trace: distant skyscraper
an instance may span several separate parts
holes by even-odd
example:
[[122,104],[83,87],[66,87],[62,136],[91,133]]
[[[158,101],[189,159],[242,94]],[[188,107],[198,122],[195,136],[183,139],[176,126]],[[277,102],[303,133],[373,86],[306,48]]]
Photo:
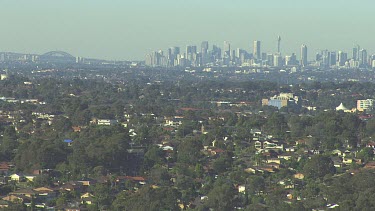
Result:
[[345,53],[341,51],[339,51],[338,54],[338,62],[339,66],[345,66],[345,64],[347,60],[347,53]]
[[176,55],[180,54],[180,47],[173,47],[172,49],[172,53],[174,56],[178,56]]
[[253,49],[253,54],[256,60],[257,58],[257,60],[261,59],[261,42],[256,40],[255,42],[254,40]]
[[267,54],[267,65],[269,66],[273,66],[274,64],[274,55],[272,54]]
[[359,45],[355,45],[353,48],[352,57],[353,60],[358,61],[359,57],[358,54],[359,56],[359,52],[360,48]]
[[266,59],[267,61],[267,53],[262,53],[261,57],[263,57],[261,59],[265,61]]
[[303,67],[307,66],[307,46],[303,44],[301,47],[301,64]]
[[367,64],[367,51],[365,49],[361,49],[360,51],[359,49],[359,64],[362,66],[366,66]]
[[375,55],[371,55],[370,60],[369,66],[370,64],[372,68],[375,68]]
[[282,57],[278,54],[275,54],[274,57],[273,62],[274,60],[274,62],[273,66],[277,67],[281,67],[282,65],[282,61],[283,61]]
[[278,43],[278,48],[276,49],[278,49],[277,53],[280,54],[281,54],[280,45],[281,47],[281,38],[282,37],[278,36],[278,41],[277,39]]
[[162,66],[164,67],[168,65],[166,58],[162,50],[158,50],[160,51],[155,51],[150,54],[147,54],[145,60],[146,65],[149,66],[154,67],[158,67]]
[[228,64],[227,63],[229,62],[230,58],[231,51],[230,48],[230,43],[228,41],[224,41],[224,47],[223,58],[225,61],[224,63]]
[[208,47],[209,49],[208,41],[203,41],[201,44],[201,51],[202,63],[205,64],[208,62]]
[[240,58],[240,57],[242,50],[243,49],[237,48],[235,54],[236,57],[239,58]]
[[191,52],[194,54],[198,53],[197,52],[197,46],[191,46]]
[[234,50],[232,50],[231,53],[230,59],[231,61],[235,61],[236,60],[236,56],[234,55],[236,55],[236,51]]
[[223,49],[224,53],[227,53],[229,57],[230,54],[231,48],[229,41],[228,43],[228,41],[224,41],[224,48]]
[[298,65],[297,57],[295,53],[292,53],[291,57],[291,61],[293,65]]
[[172,47],[168,49],[167,56],[167,66],[170,67],[174,65],[174,60],[173,49]]
[[221,49],[215,45],[212,46],[212,50],[211,54],[214,61],[215,61],[219,60],[222,56]]
[[201,44],[201,53],[203,54],[207,54],[208,52],[208,50],[209,46],[208,41],[203,41]]
[[328,66],[332,66],[336,65],[336,59],[337,61],[336,56],[336,52],[328,52]]
[[186,46],[186,53],[185,51],[186,55],[185,53],[186,56],[192,53],[192,46]]
[[293,52],[292,55],[288,56],[285,57],[285,65],[289,66],[292,65],[296,65],[297,62],[296,57],[296,56]]

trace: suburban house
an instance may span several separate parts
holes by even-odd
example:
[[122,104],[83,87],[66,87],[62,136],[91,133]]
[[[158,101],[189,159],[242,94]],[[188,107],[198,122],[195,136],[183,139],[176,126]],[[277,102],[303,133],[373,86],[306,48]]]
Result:
[[87,204],[89,205],[93,203],[94,199],[94,195],[90,194],[92,193],[87,192],[83,194],[82,194],[80,198],[81,198],[81,203],[83,204]]
[[32,189],[28,189],[26,188],[24,189],[17,190],[15,191],[10,193],[10,195],[23,196],[24,196],[31,198],[33,197],[38,193]]
[[175,116],[173,117],[165,117],[165,121],[164,126],[166,126],[177,127],[181,125],[184,118],[183,116]]
[[15,166],[7,162],[0,162],[0,174],[3,175],[8,175],[10,168],[14,167]]
[[23,180],[24,178],[25,177],[21,174],[14,173],[16,174],[13,174],[9,176],[11,181],[14,181],[19,182]]
[[275,141],[265,141],[263,144],[264,149],[269,150],[284,150],[284,145]]
[[119,122],[117,120],[109,119],[97,119],[97,125],[101,125],[110,126],[115,125]]
[[41,187],[33,189],[36,193],[38,197],[38,198],[42,198],[46,201],[48,201],[52,200],[57,197],[58,193],[55,189],[46,187]]

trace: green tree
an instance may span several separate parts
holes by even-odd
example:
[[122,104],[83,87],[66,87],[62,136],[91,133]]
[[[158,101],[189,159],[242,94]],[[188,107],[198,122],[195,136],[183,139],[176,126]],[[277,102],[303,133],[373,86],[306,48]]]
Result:
[[166,187],[162,187],[154,189],[148,186],[145,186],[135,193],[121,192],[117,195],[112,205],[113,210],[118,211],[130,211],[134,210],[145,211],[173,210],[178,210],[177,200],[180,195],[177,190],[172,188]]
[[285,137],[286,131],[290,130],[288,128],[287,122],[284,116],[285,115],[283,115],[279,113],[273,113],[267,120],[266,125],[265,123],[265,128],[268,132],[276,137],[280,137],[279,138]]
[[309,160],[308,160],[303,169],[305,176],[312,179],[323,178],[325,175],[330,174],[334,174],[336,170],[330,157],[321,155],[315,155]]
[[230,153],[222,153],[219,158],[216,159],[213,163],[213,167],[214,171],[218,173],[218,174],[223,173],[230,169],[232,165],[232,157],[228,154]]
[[95,201],[95,202],[100,209],[104,206],[110,206],[112,202],[112,192],[109,185],[105,184],[98,183],[94,185],[92,189]]
[[153,146],[145,153],[144,160],[144,165],[146,169],[148,169],[152,168],[155,164],[162,165],[164,162],[164,153],[162,149],[158,147],[154,146]]
[[209,193],[207,196],[208,200],[203,204],[209,208],[216,210],[233,210],[235,202],[235,189],[229,184],[223,183],[225,184],[217,184],[215,183],[214,187]]
[[184,163],[192,165],[196,165],[202,156],[201,154],[201,150],[203,147],[200,141],[200,140],[192,138],[186,138],[188,139],[183,139],[181,143],[179,144],[178,149],[178,155],[177,153],[178,162]]
[[357,157],[361,159],[363,159],[364,162],[367,162],[373,160],[374,156],[374,151],[373,149],[369,147],[364,147],[366,148],[361,149],[361,151],[357,153]]

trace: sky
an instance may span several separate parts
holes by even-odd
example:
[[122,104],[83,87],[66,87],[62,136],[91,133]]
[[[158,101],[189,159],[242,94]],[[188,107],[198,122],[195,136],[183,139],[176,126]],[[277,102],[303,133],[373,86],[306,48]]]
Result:
[[0,0],[0,52],[13,52],[42,54],[49,51],[60,50],[65,51],[75,56],[90,58],[117,60],[144,60],[146,54],[159,49],[165,50],[172,46],[180,46],[183,50],[187,44],[200,46],[201,41],[208,40],[211,48],[214,43],[222,48],[224,40],[230,42],[233,50],[238,47],[251,52],[253,40],[261,40],[261,52],[277,52],[277,35],[281,36],[281,50],[284,56],[294,52],[299,56],[301,44],[307,44],[309,57],[313,58],[316,52],[323,49],[344,51],[350,53],[355,43],[368,50],[369,55],[375,53],[374,39],[375,29],[373,25],[375,1],[369,0],[344,1],[340,0],[185,0]]

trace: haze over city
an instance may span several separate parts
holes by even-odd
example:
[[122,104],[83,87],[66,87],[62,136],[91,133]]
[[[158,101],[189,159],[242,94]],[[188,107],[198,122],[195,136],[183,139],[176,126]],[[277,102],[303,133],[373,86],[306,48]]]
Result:
[[161,1],[142,0],[136,1],[111,1],[93,0],[75,1],[71,0],[57,1],[38,0],[36,1],[23,1],[21,7],[20,2],[6,1],[1,2],[0,15],[1,21],[2,36],[0,51],[6,51],[30,53],[43,53],[53,50],[64,50],[76,56],[95,58],[123,60],[144,60],[145,55],[152,50],[163,49],[173,46],[200,45],[201,41],[207,40],[212,44],[222,45],[223,41],[228,40],[234,48],[240,47],[247,50],[251,50],[253,40],[261,40],[264,51],[275,52],[277,44],[276,38],[279,34],[283,39],[281,48],[283,53],[289,53],[295,52],[299,57],[299,51],[301,44],[306,44],[309,48],[309,57],[313,57],[316,51],[324,49],[350,51],[355,43],[367,49],[369,53],[373,53],[375,49],[372,44],[372,35],[375,31],[372,26],[371,9],[375,6],[373,1],[367,0],[345,2],[336,0],[328,1],[319,0],[315,1],[297,1],[287,0],[247,1],[243,0],[229,1],[198,0],[184,1],[165,0]]
[[165,210],[197,210],[201,211],[242,210],[252,211],[275,210],[301,211],[320,210],[375,210],[375,89],[374,0],[345,1],[341,0],[96,0],[1,0],[0,8],[0,210],[102,211]]

